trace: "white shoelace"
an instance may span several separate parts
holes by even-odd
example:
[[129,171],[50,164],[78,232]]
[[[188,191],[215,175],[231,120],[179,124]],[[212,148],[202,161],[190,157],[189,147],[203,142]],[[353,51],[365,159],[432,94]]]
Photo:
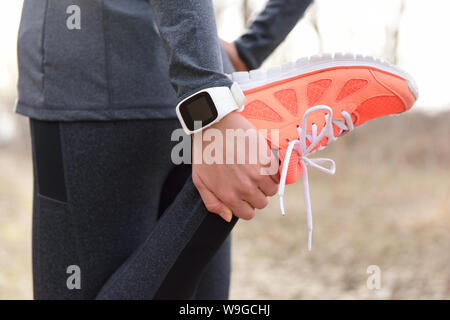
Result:
[[[294,150],[299,154],[299,161],[302,165],[303,170],[302,174],[304,198],[306,209],[306,213],[308,232],[308,249],[311,250],[312,238],[312,231],[313,227],[308,178],[308,171],[307,166],[311,166],[325,173],[333,175],[336,168],[335,163],[332,159],[326,158],[308,158],[308,155],[315,151],[311,152],[324,137],[328,137],[328,142],[333,141],[344,132],[353,130],[354,127],[351,115],[345,111],[340,112],[345,120],[332,120],[332,109],[325,105],[318,105],[308,109],[303,116],[303,125],[297,128],[299,139],[295,140],[289,141],[285,156],[280,179],[280,183],[278,192],[280,203],[281,215],[285,215],[284,203],[283,199],[287,174],[291,155]],[[306,130],[301,129],[307,127],[307,118],[309,114],[318,110],[326,110],[325,118],[326,123],[319,135],[317,132],[317,125],[312,123],[312,134],[306,134]],[[341,130],[335,138],[334,131],[333,124]],[[320,164],[324,163],[330,163],[330,169]],[[305,140],[308,139],[310,143],[308,148]],[[316,150],[324,149],[323,145]]]

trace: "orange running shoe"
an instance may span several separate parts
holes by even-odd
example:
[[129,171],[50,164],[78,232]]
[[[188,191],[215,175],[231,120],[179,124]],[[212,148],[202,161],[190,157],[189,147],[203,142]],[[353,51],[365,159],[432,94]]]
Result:
[[[267,140],[271,148],[277,151],[280,162],[280,181],[279,192],[281,213],[285,214],[283,199],[285,184],[292,184],[302,176],[309,234],[307,247],[311,250],[312,221],[307,166],[311,166],[329,174],[335,174],[335,164],[333,160],[322,158],[307,158],[310,154],[325,147],[329,142],[371,119],[391,114],[401,113],[411,108],[418,96],[418,90],[413,79],[399,68],[381,60],[359,55],[345,54],[334,54],[299,59],[295,62],[267,70],[256,70],[248,72],[237,72],[230,75],[231,79],[239,84],[246,97],[245,108],[242,114],[258,129],[268,129]],[[270,129],[278,129],[278,137],[271,137]],[[328,162],[328,167],[322,166]]]

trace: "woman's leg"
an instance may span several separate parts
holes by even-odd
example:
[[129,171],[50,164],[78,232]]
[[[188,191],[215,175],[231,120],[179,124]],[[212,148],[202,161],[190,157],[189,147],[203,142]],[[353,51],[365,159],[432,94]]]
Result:
[[[172,120],[61,123],[32,120],[31,125],[33,140],[36,186],[35,194],[36,204],[34,211],[33,243],[35,278],[35,298],[94,298],[108,278],[142,243],[156,224],[161,187],[173,165],[170,159],[170,134],[177,126],[176,121]],[[81,273],[81,289],[67,289],[67,268],[72,265],[79,266]]]
[[[194,282],[193,286],[198,285],[194,298],[201,300],[224,300],[228,299],[230,279],[231,259],[231,235],[229,235],[220,248],[214,255],[210,262],[206,265],[201,277]],[[165,182],[161,196],[159,211],[161,215],[174,200],[181,190],[185,182],[191,175],[192,167],[189,165],[181,165],[175,167],[170,173]],[[166,281],[159,289],[155,297],[156,298],[174,297],[172,291],[176,292],[179,296],[181,294],[180,290],[176,290],[179,286],[177,276],[173,277],[166,277]],[[178,269],[180,277],[184,277],[188,272],[187,267],[180,258],[177,263],[183,267]],[[177,267],[175,265],[170,273],[177,274]],[[211,232],[216,232],[206,226],[205,229]],[[210,239],[210,235],[205,235],[205,239]],[[188,252],[187,257],[191,256]],[[198,248],[193,249],[198,251]]]
[[[163,184],[173,167],[170,157],[170,134],[179,124],[173,120],[57,123],[31,120],[36,181],[33,236],[35,298],[137,298],[154,298],[159,288],[168,297],[191,298],[207,265],[230,231],[233,224],[228,224],[206,211],[190,178],[158,222],[157,220]],[[81,289],[67,287],[67,279],[71,277],[71,266],[78,267],[81,274]],[[197,256],[199,264],[190,265],[189,252],[203,242],[211,244]],[[174,288],[183,295],[164,289],[180,276],[178,270],[188,271],[187,279]],[[209,241],[211,231],[201,231],[215,225],[213,241]]]
[[195,294],[195,300],[227,300],[229,296],[231,269],[231,234],[228,237],[209,263],[203,275]]

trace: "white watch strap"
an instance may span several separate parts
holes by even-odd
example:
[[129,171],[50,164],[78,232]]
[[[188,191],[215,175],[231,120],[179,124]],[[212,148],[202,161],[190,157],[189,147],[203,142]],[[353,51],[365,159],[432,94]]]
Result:
[[243,91],[238,84],[239,83],[234,82],[230,89],[235,101],[237,104],[239,108],[238,111],[241,112],[244,110],[245,104],[245,96],[243,92]]
[[[244,108],[245,96],[242,90],[236,82],[232,84],[231,88],[227,87],[216,87],[204,89],[184,99],[178,104],[177,109],[177,115],[186,133],[189,134],[200,131],[209,126],[217,122],[224,117],[233,111],[237,111],[241,112]],[[189,130],[184,123],[179,111],[179,107],[184,101],[202,92],[207,92],[212,99],[217,111],[218,115],[216,120],[200,129],[192,131]]]
[[229,88],[227,87],[216,87],[205,89],[205,91],[209,93],[217,110],[218,116],[216,122],[228,114],[238,109],[239,108]]
[[217,121],[225,116],[230,113],[237,110],[240,112],[244,109],[245,96],[242,90],[235,81],[230,88],[226,87],[221,87],[209,88],[205,90],[209,93],[212,98],[218,112],[218,116]]

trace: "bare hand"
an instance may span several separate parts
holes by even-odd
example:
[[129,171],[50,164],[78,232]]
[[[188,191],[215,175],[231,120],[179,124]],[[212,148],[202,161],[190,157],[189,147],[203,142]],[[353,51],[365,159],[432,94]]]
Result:
[[[255,208],[261,209],[267,206],[268,202],[267,197],[276,194],[279,181],[278,170],[274,170],[274,174],[261,174],[269,167],[274,168],[273,163],[278,167],[278,162],[268,147],[266,152],[258,152],[256,164],[250,164],[248,160],[243,164],[239,164],[233,161],[233,164],[226,163],[220,164],[215,163],[209,164],[205,163],[197,164],[195,158],[192,168],[192,173],[193,181],[199,192],[208,211],[218,214],[224,219],[229,222],[231,219],[231,210],[235,216],[247,220],[253,218],[255,214]],[[197,154],[202,154],[208,143],[203,142],[203,147],[199,147],[195,140],[201,138],[210,130],[215,129],[220,131],[223,137],[226,137],[225,129],[236,129],[240,128],[244,130],[255,128],[243,116],[236,112],[232,112],[216,124],[206,129],[199,133],[195,134],[193,148],[193,158]],[[233,148],[225,148],[229,143],[228,139],[223,144],[223,154],[225,159],[227,152],[233,152],[235,157],[238,152],[245,152],[246,159],[249,159],[249,142],[246,138],[246,146],[245,150],[236,150]],[[266,139],[262,136],[257,136],[261,139]]]
[[224,48],[233,66],[236,71],[249,71],[248,67],[247,66],[240,57],[234,43],[230,43],[221,39],[220,40],[220,41]]

